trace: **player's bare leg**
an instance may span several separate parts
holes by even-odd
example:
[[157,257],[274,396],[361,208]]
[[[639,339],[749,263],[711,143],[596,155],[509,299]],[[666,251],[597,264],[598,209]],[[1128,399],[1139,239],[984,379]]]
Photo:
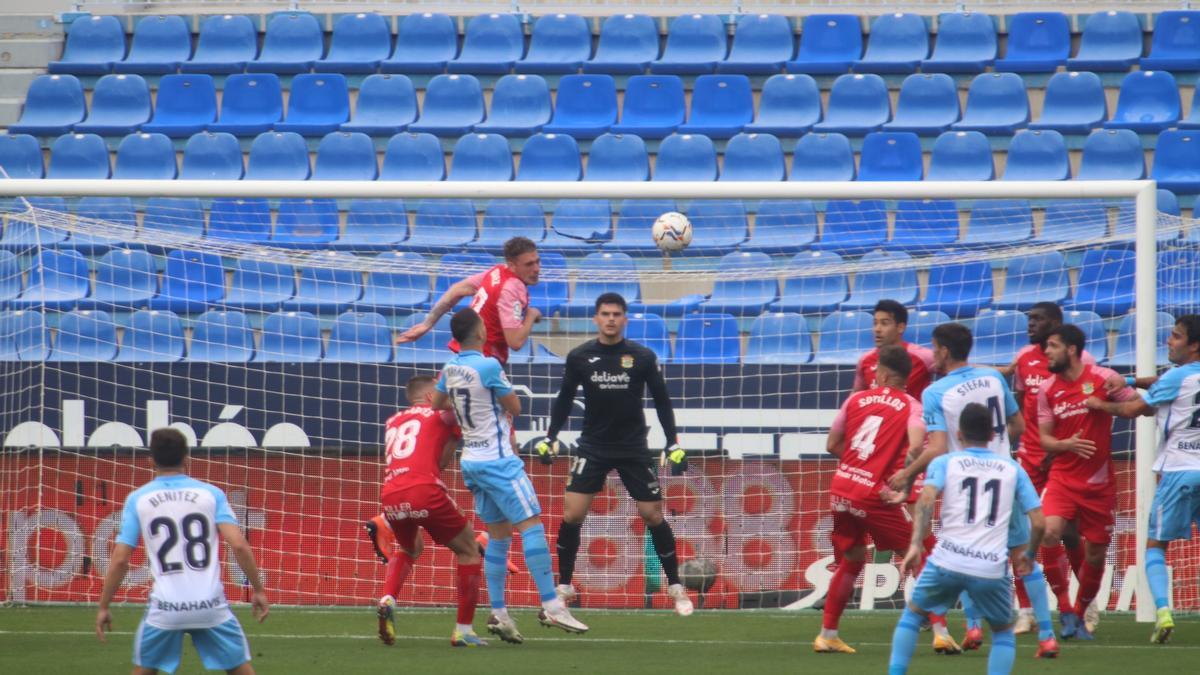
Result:
[[589,629],[586,625],[574,618],[555,590],[550,553],[548,547],[543,526],[538,515],[515,524],[515,528],[521,533],[526,565],[535,582],[541,600],[542,608],[538,615],[538,620],[543,626],[559,628],[569,633],[584,633]]
[[235,668],[226,670],[227,675],[255,675],[255,671],[249,661],[248,661]]
[[595,495],[569,491],[565,491],[564,496],[563,516],[556,540],[559,576],[556,594],[563,603],[570,605],[577,597],[577,592],[572,582],[577,555],[581,544],[581,530]]
[[638,511],[651,535],[653,544],[668,582],[668,595],[673,599],[676,613],[681,616],[689,616],[694,612],[694,606],[678,575],[678,562],[675,537],[669,523],[665,520],[661,501],[636,501]]
[[477,636],[472,625],[478,598],[482,572],[479,548],[472,528],[468,525],[446,545],[456,554],[457,568],[457,609],[456,626],[451,638],[451,645],[457,647],[468,647],[487,646],[487,642]]
[[[423,550],[423,542],[418,532],[409,542],[400,544],[395,548],[390,548],[383,594],[377,604],[378,634],[382,642],[389,646],[394,645],[396,633],[395,624],[395,612],[396,600],[417,559]],[[387,529],[391,532],[390,524]],[[393,535],[392,541],[396,541]]]
[[829,589],[823,611],[823,628],[812,644],[815,653],[836,653],[853,654],[857,652],[841,639],[838,632],[838,622],[851,594],[858,575],[865,563],[866,546],[861,543],[845,551],[838,562],[838,567],[829,585]]

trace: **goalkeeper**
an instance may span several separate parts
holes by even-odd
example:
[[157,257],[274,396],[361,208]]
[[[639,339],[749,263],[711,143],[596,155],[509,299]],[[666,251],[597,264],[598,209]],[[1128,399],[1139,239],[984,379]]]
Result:
[[581,541],[581,529],[595,495],[603,489],[609,472],[616,470],[646,524],[669,584],[668,591],[680,616],[691,615],[694,606],[679,579],[674,533],[664,518],[658,474],[647,445],[643,398],[646,387],[650,390],[667,441],[661,462],[670,464],[672,476],[686,472],[686,454],[678,443],[674,416],[667,388],[652,350],[623,338],[627,320],[627,304],[621,294],[604,293],[596,299],[594,318],[599,337],[575,348],[567,356],[561,388],[554,403],[547,436],[535,445],[540,461],[550,465],[559,449],[557,436],[570,414],[577,387],[583,385],[585,407],[582,430],[565,493],[563,517],[557,537],[559,584],[555,590],[565,603],[575,598],[576,591],[571,582]]

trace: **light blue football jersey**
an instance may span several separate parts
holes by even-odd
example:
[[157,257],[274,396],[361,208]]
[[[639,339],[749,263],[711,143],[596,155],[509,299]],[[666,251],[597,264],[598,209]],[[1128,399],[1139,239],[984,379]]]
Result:
[[511,422],[499,403],[500,398],[514,390],[506,377],[500,362],[477,351],[462,351],[446,364],[436,385],[438,390],[449,396],[463,435],[463,448],[462,461],[479,461],[499,459],[514,454],[510,441]]

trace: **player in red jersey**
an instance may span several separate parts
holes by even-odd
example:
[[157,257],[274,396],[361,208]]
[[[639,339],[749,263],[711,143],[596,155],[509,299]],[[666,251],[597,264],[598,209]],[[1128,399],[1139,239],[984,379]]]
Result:
[[[903,341],[903,335],[907,326],[908,312],[904,305],[894,300],[884,299],[877,303],[873,311],[873,335],[876,348],[867,352],[859,359],[852,391],[857,392],[873,387],[876,381],[875,372],[880,348],[891,345],[897,345],[904,348],[909,356],[912,364],[906,387],[907,393],[918,401],[926,388],[932,380],[933,356],[931,349]],[[907,548],[907,540],[903,545]]]
[[1103,401],[1126,401],[1136,396],[1135,390],[1127,386],[1111,391],[1105,385],[1118,376],[1111,370],[1082,362],[1086,336],[1077,326],[1065,324],[1050,331],[1045,350],[1052,377],[1041,386],[1038,396],[1038,417],[1041,443],[1049,462],[1049,471],[1043,501],[1046,523],[1045,545],[1053,548],[1060,540],[1068,521],[1076,520],[1079,533],[1085,542],[1085,556],[1075,607],[1059,606],[1062,638],[1094,639],[1091,633],[1079,619],[1096,596],[1103,576],[1105,559],[1115,521],[1116,487],[1111,452],[1113,415],[1097,410],[1089,410],[1084,403],[1090,396]]
[[406,393],[411,407],[392,416],[386,423],[386,447],[387,467],[381,499],[383,513],[401,551],[389,559],[383,594],[378,604],[379,636],[388,646],[395,643],[394,609],[395,600],[412,569],[420,528],[424,528],[435,542],[451,549],[457,556],[457,580],[458,604],[457,623],[451,639],[452,646],[482,646],[487,644],[475,634],[472,626],[481,578],[481,559],[473,530],[441,479],[441,471],[452,459],[462,434],[451,412],[431,408],[435,379],[428,376],[415,376],[407,382]]
[[[887,345],[878,349],[877,368],[873,374],[876,387],[850,394],[833,423],[827,442],[828,452],[841,460],[830,485],[833,526],[832,540],[837,567],[831,581],[824,607],[823,629],[814,641],[814,651],[821,653],[856,653],[838,635],[838,622],[852,592],[855,581],[864,566],[867,537],[871,538],[877,549],[903,550],[911,537],[912,521],[908,512],[897,502],[903,498],[887,486],[887,479],[903,467],[907,456],[921,452],[925,436],[921,404],[904,391],[913,365],[908,353],[900,345]],[[931,549],[934,539],[930,535],[927,545]]]
[[[463,297],[473,296],[470,307],[476,311],[484,321],[488,336],[482,354],[498,359],[502,365],[506,365],[510,349],[516,350],[522,348],[542,314],[537,308],[529,306],[528,288],[539,281],[541,263],[536,244],[528,238],[519,236],[508,239],[503,248],[505,262],[483,272],[453,284],[436,302],[422,323],[409,327],[397,340],[401,343],[415,341],[434,327],[440,318],[455,307]],[[449,346],[452,351],[458,352],[457,343],[452,340]]]

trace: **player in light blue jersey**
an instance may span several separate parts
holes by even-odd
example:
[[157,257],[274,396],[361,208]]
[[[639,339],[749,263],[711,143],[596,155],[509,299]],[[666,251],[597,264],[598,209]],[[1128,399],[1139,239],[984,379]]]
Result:
[[1151,641],[1160,644],[1168,641],[1175,627],[1170,608],[1166,552],[1172,540],[1191,540],[1192,522],[1200,523],[1200,315],[1192,314],[1179,317],[1167,340],[1168,358],[1175,366],[1154,380],[1129,382],[1150,388],[1139,397],[1123,402],[1103,401],[1091,396],[1085,403],[1090,408],[1127,418],[1155,415],[1160,436],[1154,468],[1160,478],[1150,510],[1149,533],[1145,558],[1146,574],[1157,608],[1156,626]]
[[904,572],[920,568],[923,551],[922,542],[930,530],[934,507],[940,493],[942,498],[940,539],[920,574],[911,601],[897,624],[893,637],[889,675],[907,674],[924,614],[946,612],[965,591],[992,627],[994,640],[988,661],[988,675],[1005,675],[1011,672],[1015,658],[1015,637],[1012,630],[1013,607],[1012,580],[1007,571],[1010,562],[1019,575],[1028,574],[1036,565],[1036,555],[1045,527],[1038,496],[1027,474],[1014,459],[994,453],[989,446],[994,437],[994,413],[981,403],[969,403],[960,410],[955,437],[963,451],[936,457],[926,472],[924,488],[915,510],[913,537],[904,561]]
[[511,443],[511,420],[520,414],[521,405],[498,360],[481,354],[487,335],[485,324],[474,310],[467,308],[456,313],[451,319],[451,333],[460,346],[460,352],[445,365],[436,386],[432,407],[454,410],[463,434],[463,451],[460,464],[465,484],[472,492],[476,512],[485,523],[489,536],[484,558],[484,570],[492,611],[487,628],[506,642],[521,643],[523,639],[505,605],[505,583],[508,572],[507,561],[514,527],[521,534],[525,561],[537,587],[543,609],[538,618],[543,625],[557,627],[571,633],[583,633],[589,628],[574,618],[556,594],[550,555],[537,496],[525,471],[524,462],[517,456]]
[[154,581],[144,618],[135,632],[133,651],[134,675],[148,675],[159,671],[174,672],[180,663],[184,634],[190,634],[205,668],[240,675],[253,675],[250,651],[244,632],[228,606],[222,581],[218,534],[225,540],[253,590],[252,605],[260,623],[269,613],[269,605],[251,548],[243,536],[224,493],[219,488],[186,475],[188,449],[185,437],[176,429],[164,428],[153,431],[149,445],[157,477],[127,496],[103,587],[96,619],[96,632],[102,643],[113,624],[109,606],[129,569],[130,559],[141,538],[146,542],[148,564]]

